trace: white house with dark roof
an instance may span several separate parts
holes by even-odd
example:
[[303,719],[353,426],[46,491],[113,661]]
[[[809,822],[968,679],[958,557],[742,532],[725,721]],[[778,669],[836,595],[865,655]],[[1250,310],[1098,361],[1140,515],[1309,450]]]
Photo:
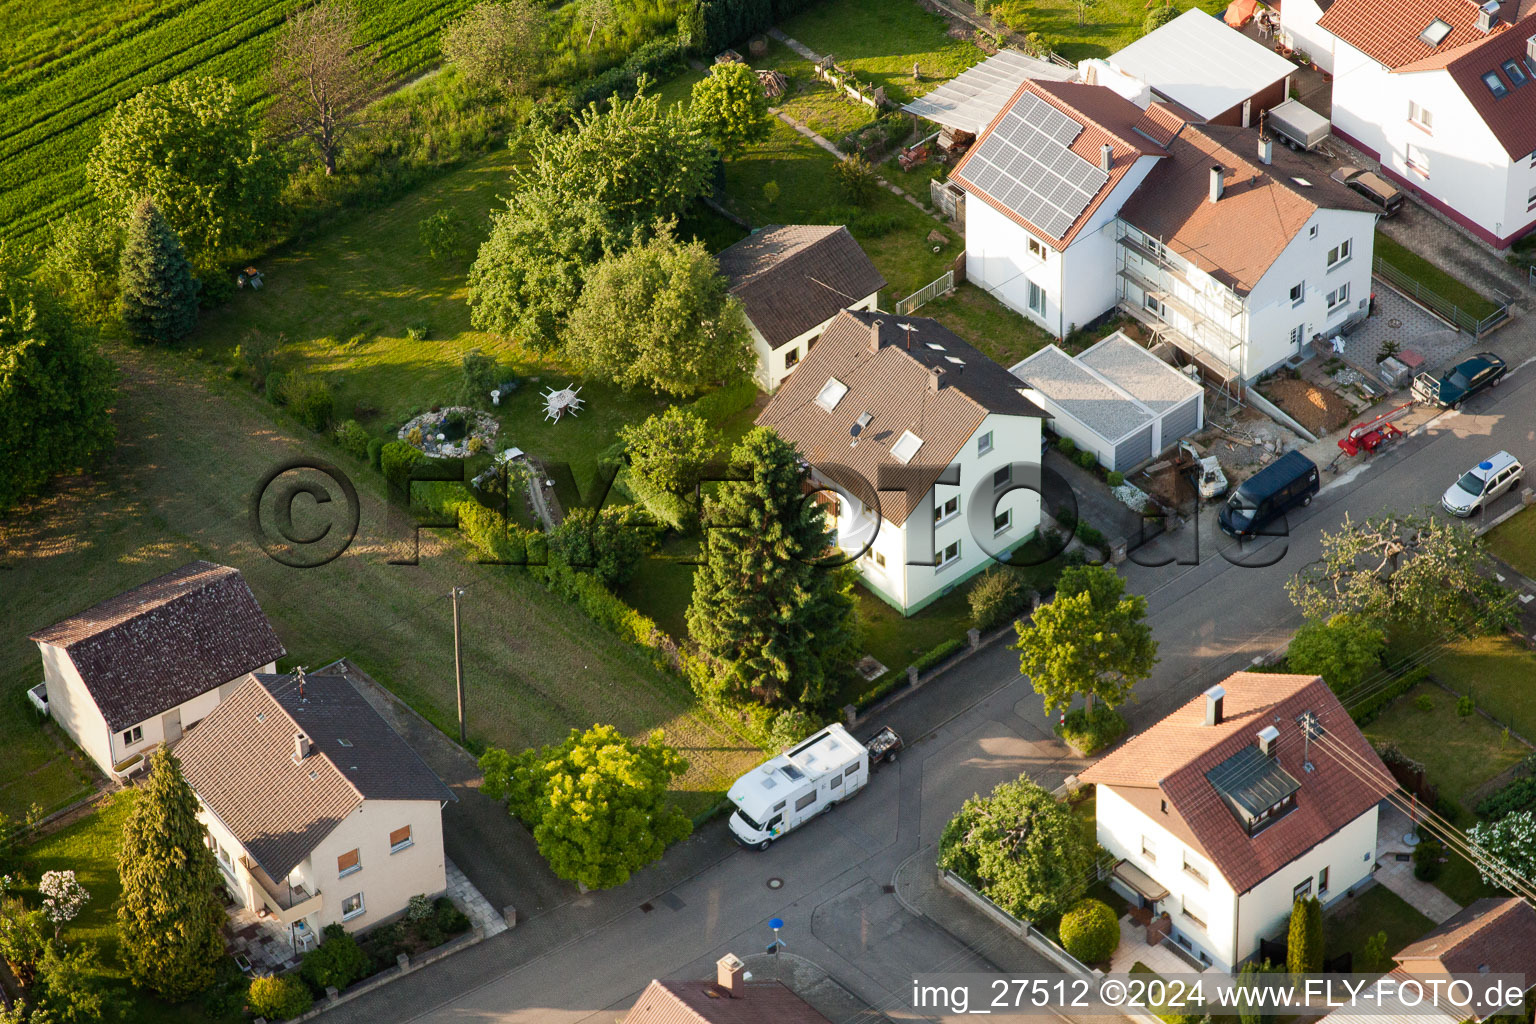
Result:
[[1119,746],[1082,773],[1081,781],[1096,785],[1096,841],[1116,859],[1110,882],[1149,921],[1149,935],[1175,943],[1191,957],[1227,972],[1257,953],[1260,939],[1283,933],[1295,899],[1314,896],[1327,905],[1373,875],[1379,803],[1397,784],[1331,690],[1318,676],[1236,673]]
[[348,931],[368,929],[403,912],[413,894],[438,895],[447,888],[440,809],[455,796],[343,675],[287,675],[258,674],[248,678],[174,748],[185,776],[200,801],[200,816],[230,892],[250,910],[268,910],[289,932],[296,949],[302,951],[327,925],[340,922]]
[[1386,175],[1488,243],[1503,248],[1536,226],[1536,0],[1475,4],[1468,0],[1412,0],[1387,6],[1372,0],[1334,0],[1321,15],[1314,30],[1332,40],[1332,116],[1334,132],[1379,162]]
[[720,270],[729,283],[730,291],[743,305],[751,331],[757,360],[756,381],[764,390],[772,391],[794,370],[831,321],[843,308],[873,310],[878,304],[878,292],[887,283],[845,226],[811,225],[773,225],[756,232],[719,253]]
[[272,672],[284,649],[241,574],[233,568],[198,560],[32,634],[43,660],[45,707],[61,728],[111,777],[134,770],[159,742],[175,742],[255,672]]
[[934,320],[845,310],[835,318],[799,370],[786,381],[756,420],[794,444],[808,463],[830,509],[840,548],[854,561],[867,587],[906,615],[919,610],[1029,539],[1039,525],[1041,410],[1021,394],[1019,380]]

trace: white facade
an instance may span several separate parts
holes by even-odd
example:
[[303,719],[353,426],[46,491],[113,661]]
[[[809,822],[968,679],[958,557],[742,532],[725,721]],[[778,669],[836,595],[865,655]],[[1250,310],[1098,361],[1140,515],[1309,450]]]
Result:
[[1505,245],[1536,220],[1536,154],[1512,159],[1446,69],[1397,74],[1341,39],[1335,45],[1332,119],[1337,132],[1378,158],[1383,166],[1415,190],[1449,208],[1448,213],[1495,244]]
[[[831,322],[835,315],[775,349],[770,347],[766,339],[754,324],[748,318],[748,324],[756,357],[755,381],[762,390],[773,392],[795,368]],[[874,292],[845,308],[853,310],[873,310],[877,308],[878,292]]]
[[[200,800],[199,818],[204,824],[228,889],[250,910],[266,909],[291,930],[296,949],[302,950],[306,941],[317,941],[324,927],[340,922],[347,931],[360,931],[384,922],[404,911],[412,895],[436,896],[446,890],[446,861],[442,842],[441,805],[435,801],[418,800],[404,801],[366,800],[342,821],[286,877],[265,882],[250,855],[218,817]],[[409,828],[409,837],[396,845],[391,836]]]
[[1280,11],[1281,21],[1279,38],[1282,43],[1307,54],[1315,65],[1325,72],[1332,72],[1334,68],[1334,52],[1335,36],[1317,26],[1324,12],[1314,0],[1286,0]]
[[[123,730],[111,730],[66,650],[49,643],[38,643],[43,663],[50,715],[80,748],[110,777],[117,777],[117,767],[136,757],[145,758],[161,742],[175,743],[186,729],[196,724],[224,700],[247,676],[226,682],[161,713]],[[254,671],[268,673],[275,671],[275,662]]]
[[[958,474],[958,484],[939,483],[900,527],[884,520],[855,497],[837,488],[837,512],[835,518],[839,547],[852,558],[866,586],[905,614],[910,615],[982,570],[1035,534],[1040,515],[1040,493],[1012,485],[1023,484],[1038,487],[1041,423],[1038,417],[989,414],[963,447],[950,472]],[[1032,480],[1019,480],[1022,470],[997,483],[996,476],[1016,462],[1032,467]]]
[[[1096,829],[1098,842],[1117,860],[1126,859],[1169,891],[1153,910],[1169,914],[1172,926],[1170,940],[1223,971],[1231,970],[1257,952],[1260,938],[1272,938],[1284,931],[1296,896],[1315,895],[1326,905],[1372,875],[1378,814],[1376,806],[1246,892],[1238,894],[1212,863],[1153,817],[1124,797],[1116,788],[1100,784],[1096,791]],[[1115,887],[1134,902],[1140,897],[1116,881]],[[1148,791],[1156,803],[1159,792]]]

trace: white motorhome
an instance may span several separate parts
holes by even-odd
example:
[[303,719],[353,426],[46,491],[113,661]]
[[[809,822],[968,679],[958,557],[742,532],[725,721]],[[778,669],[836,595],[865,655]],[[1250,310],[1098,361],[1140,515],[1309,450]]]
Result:
[[812,735],[785,753],[779,754],[737,780],[727,794],[737,809],[730,819],[730,829],[740,843],[763,851],[775,839],[861,790],[868,782],[870,773],[869,752],[839,724],[834,724]]

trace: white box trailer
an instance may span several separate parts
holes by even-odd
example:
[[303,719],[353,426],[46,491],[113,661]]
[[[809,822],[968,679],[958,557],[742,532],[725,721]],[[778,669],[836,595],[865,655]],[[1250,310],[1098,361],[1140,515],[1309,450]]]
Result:
[[1317,113],[1295,99],[1288,99],[1269,110],[1265,116],[1268,129],[1290,148],[1296,150],[1312,151],[1322,144],[1332,132],[1330,120]]
[[869,751],[839,724],[832,724],[737,779],[727,794],[736,808],[728,824],[734,836],[741,844],[763,850],[774,840],[863,789],[870,777]]

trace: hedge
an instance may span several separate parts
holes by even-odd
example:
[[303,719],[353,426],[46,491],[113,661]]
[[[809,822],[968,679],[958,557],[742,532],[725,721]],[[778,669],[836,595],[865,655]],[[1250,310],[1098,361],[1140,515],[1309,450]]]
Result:
[[942,642],[920,656],[912,662],[910,667],[915,668],[921,673],[938,665],[966,645],[967,641],[963,638],[956,638]]
[[1355,704],[1349,701],[1350,693],[1341,694],[1340,696],[1355,723],[1362,727],[1370,723],[1391,702],[1410,691],[1427,677],[1427,670],[1421,667],[1406,673],[1384,689]]
[[593,103],[600,103],[617,94],[628,98],[636,93],[640,76],[645,75],[654,80],[666,80],[685,67],[681,42],[675,35],[650,41],[633,51],[623,63],[573,85],[566,91],[565,100],[572,113],[581,111]]
[[380,469],[387,481],[393,485],[403,488],[408,487],[411,469],[426,457],[419,449],[403,441],[396,440],[386,443],[380,451]]
[[692,410],[709,423],[716,424],[752,405],[757,400],[758,390],[754,381],[749,378],[704,394],[692,403]]
[[373,439],[365,428],[354,419],[349,419],[336,427],[334,437],[338,446],[348,454],[362,461],[369,460]]

